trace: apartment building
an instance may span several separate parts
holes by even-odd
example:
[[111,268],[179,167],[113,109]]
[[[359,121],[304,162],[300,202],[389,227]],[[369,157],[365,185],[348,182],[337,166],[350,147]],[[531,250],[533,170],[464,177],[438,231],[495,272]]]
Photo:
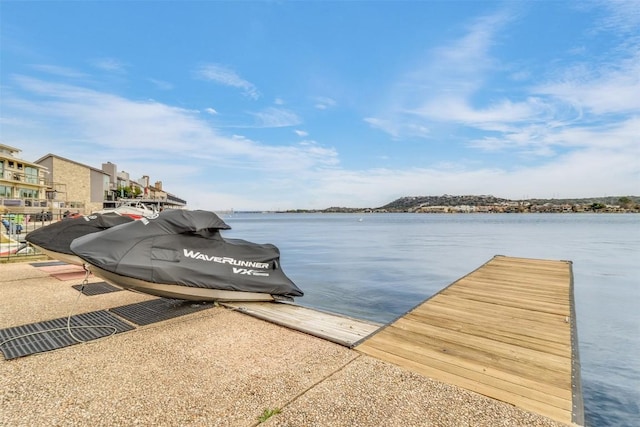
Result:
[[49,172],[50,207],[53,212],[66,211],[84,213],[90,213],[102,209],[105,198],[108,193],[110,177],[108,173],[101,170],[54,154],[49,153],[34,162],[45,167]]
[[22,150],[0,143],[0,211],[11,210],[18,213],[32,213],[39,212],[47,206],[48,187],[47,183],[49,171],[46,166],[26,161],[19,156]]
[[[35,162],[48,168],[51,176],[51,188],[54,193],[53,208],[72,212],[89,213],[106,208],[114,208],[123,203],[143,203],[149,205],[154,205],[158,208],[183,208],[187,205],[185,201],[162,190],[162,183],[158,180],[155,186],[149,185],[149,177],[145,175],[140,180],[132,180],[127,172],[118,170],[116,164],[109,162],[103,163],[100,170],[53,154],[48,154]],[[123,192],[127,188],[127,195]]]
[[145,175],[136,180],[130,178],[129,173],[117,170],[117,165],[110,162],[103,163],[101,170],[55,154],[49,153],[34,162],[25,161],[20,158],[21,149],[0,144],[0,213],[5,212],[31,214],[50,211],[56,219],[66,212],[88,214],[106,208],[113,208],[122,203],[137,203],[152,204],[159,208],[186,208],[186,201],[163,190],[161,181],[157,181],[151,186],[149,176]]

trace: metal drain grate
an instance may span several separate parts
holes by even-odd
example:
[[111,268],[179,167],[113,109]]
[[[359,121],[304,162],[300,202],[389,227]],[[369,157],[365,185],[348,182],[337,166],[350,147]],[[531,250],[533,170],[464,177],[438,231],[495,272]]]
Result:
[[111,285],[106,282],[97,282],[95,283],[89,283],[85,285],[73,285],[72,287],[77,290],[83,293],[84,295],[91,296],[108,293],[122,291],[122,289],[118,287]]
[[79,343],[74,337],[84,341],[89,341],[113,334],[115,327],[116,333],[132,330],[136,328],[104,310],[71,316],[70,324],[73,327],[83,326],[81,329],[72,329],[73,337],[69,333],[67,326],[67,317],[0,330],[0,349],[7,360],[70,346]]
[[198,302],[161,298],[144,302],[108,309],[110,311],[127,320],[138,325],[146,325],[170,319],[214,307],[214,303],[196,303]]
[[30,263],[31,266],[35,267],[39,267],[58,266],[67,265],[67,263],[62,261],[45,261],[41,262],[38,262]]

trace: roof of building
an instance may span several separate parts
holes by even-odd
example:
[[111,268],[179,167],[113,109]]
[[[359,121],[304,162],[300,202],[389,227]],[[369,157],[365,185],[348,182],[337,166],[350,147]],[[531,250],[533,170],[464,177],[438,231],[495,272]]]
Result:
[[109,175],[108,173],[100,169],[84,164],[78,162],[61,156],[50,153],[49,153],[37,160],[36,161],[35,163],[38,164],[46,159],[50,157],[59,159],[68,162],[84,167],[103,174],[105,175]]

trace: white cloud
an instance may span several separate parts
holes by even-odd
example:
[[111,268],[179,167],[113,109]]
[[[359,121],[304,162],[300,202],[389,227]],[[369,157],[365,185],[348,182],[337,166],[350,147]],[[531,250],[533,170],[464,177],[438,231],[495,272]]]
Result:
[[450,121],[472,126],[482,129],[492,130],[496,130],[496,124],[518,122],[533,120],[540,116],[540,104],[539,100],[532,98],[524,102],[515,102],[505,99],[483,108],[472,108],[465,99],[450,97],[452,98],[442,97],[437,100],[424,105],[419,109],[411,112],[416,115],[425,117],[430,120],[445,121]]
[[196,71],[196,75],[202,79],[216,82],[224,85],[238,88],[243,90],[243,92],[248,98],[257,99],[260,97],[260,93],[254,85],[248,81],[240,77],[235,71],[223,66],[215,64],[210,64],[199,67]]
[[596,115],[614,113],[633,113],[640,110],[640,48],[635,52],[630,52],[630,56],[623,60],[615,60],[610,63],[605,63],[597,67],[588,68],[586,64],[581,64],[568,69],[555,81],[549,81],[534,88],[534,92],[554,97],[563,102],[571,103]]
[[205,112],[211,115],[216,115],[219,113],[213,108],[207,108],[206,107]]
[[335,100],[331,98],[327,97],[316,97],[315,100],[315,108],[322,110],[325,110],[336,106],[337,104]]
[[[117,96],[70,85],[50,83],[22,76],[15,81],[35,99],[20,98],[3,99],[7,106],[3,121],[3,138],[10,140],[29,140],[28,151],[36,158],[53,150],[64,156],[89,158],[94,160],[98,157],[120,156],[122,152],[127,159],[138,159],[156,162],[164,157],[176,162],[180,160],[190,163],[195,159],[206,161],[209,166],[239,168],[264,172],[314,167],[334,163],[336,154],[333,150],[319,151],[317,145],[281,146],[268,146],[241,136],[226,136],[201,119],[197,112],[174,107],[157,102],[133,101]],[[295,115],[280,111],[273,111],[260,117],[267,125],[285,125],[287,121],[297,121]],[[25,127],[22,117],[32,117],[30,125]]]
[[363,120],[374,128],[382,130],[391,136],[395,139],[399,139],[403,137],[426,137],[429,133],[429,128],[420,123],[408,121],[404,121],[372,117],[368,117]]
[[592,197],[596,195],[610,195],[614,187],[622,195],[638,194],[640,190],[640,171],[624,153],[605,149],[594,149],[556,157],[544,166],[516,167],[511,169],[493,168],[468,169],[459,165],[452,168],[450,164],[431,168],[414,168],[398,170],[386,169],[373,169],[361,171],[338,170],[325,172],[314,185],[314,191],[307,198],[313,197],[320,200],[318,207],[343,206],[378,207],[402,196],[413,195],[465,194],[490,194],[500,197],[519,199],[527,197]]
[[88,77],[86,74],[70,68],[52,65],[43,64],[33,65],[34,69],[53,75],[70,78],[75,78],[75,79]]
[[[510,92],[518,95],[505,95],[506,91],[493,97],[486,97],[483,91],[491,88],[485,81],[495,85],[495,78],[510,68],[511,64],[499,64],[491,55],[493,46],[511,19],[508,14],[498,13],[476,21],[462,37],[431,51],[422,65],[401,76],[393,86],[384,109],[364,120],[372,127],[381,130],[398,140],[419,137],[435,142],[437,137],[450,139],[453,144],[464,144],[474,150],[509,153],[516,160],[548,159],[568,150],[584,150],[597,147],[616,139],[616,132],[628,128],[640,111],[640,47],[622,41],[620,46],[590,62],[579,62],[583,57],[570,57],[574,62],[559,62],[562,66],[552,63],[547,66],[547,72],[540,76],[525,72],[510,73],[505,84],[520,85]],[[629,29],[622,22],[636,22],[640,9],[635,8],[634,17],[624,17],[621,11],[630,12],[629,3],[616,2],[607,7],[615,11],[608,16],[615,17],[616,26],[612,20],[607,28],[614,28],[622,33]]]
[[118,59],[112,58],[98,58],[91,61],[92,65],[98,68],[106,71],[115,72],[126,72],[126,65]]
[[296,129],[295,131],[294,129],[294,133],[300,137],[304,137],[308,136],[308,132],[301,130]]
[[604,9],[605,14],[597,24],[597,30],[604,31],[612,31],[620,34],[635,33],[640,26],[640,13],[637,0],[601,0],[591,3],[587,3],[587,7],[600,7]]
[[476,20],[461,37],[431,50],[425,58],[414,61],[419,64],[401,75],[393,85],[382,111],[365,119],[371,126],[384,131],[396,138],[411,137],[425,137],[433,131],[434,124],[439,122],[458,123],[484,123],[493,121],[503,112],[520,118],[528,113],[526,104],[505,100],[495,101],[493,105],[479,109],[471,107],[470,97],[481,88],[487,73],[495,67],[494,61],[489,54],[497,34],[510,20],[509,14],[497,13]]
[[249,113],[256,118],[256,126],[268,128],[277,127],[284,127],[295,126],[301,123],[301,119],[293,112],[286,109],[273,107],[270,107],[260,112]]

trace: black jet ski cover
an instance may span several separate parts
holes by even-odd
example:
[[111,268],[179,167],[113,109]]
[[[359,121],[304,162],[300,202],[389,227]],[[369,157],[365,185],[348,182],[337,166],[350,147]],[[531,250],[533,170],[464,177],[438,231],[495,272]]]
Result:
[[79,237],[89,234],[105,230],[114,226],[134,221],[134,219],[128,216],[123,216],[113,213],[95,214],[82,216],[75,218],[69,218],[56,222],[35,230],[27,234],[25,238],[28,242],[47,250],[59,253],[74,255],[69,246],[73,240]]
[[198,210],[165,210],[153,218],[146,218],[79,238],[72,242],[71,250],[86,262],[113,273],[154,283],[236,291],[265,293],[292,297],[304,295],[302,291],[285,275],[280,266],[278,248],[271,244],[258,244],[239,239],[224,239],[218,230],[231,228],[213,212]]

